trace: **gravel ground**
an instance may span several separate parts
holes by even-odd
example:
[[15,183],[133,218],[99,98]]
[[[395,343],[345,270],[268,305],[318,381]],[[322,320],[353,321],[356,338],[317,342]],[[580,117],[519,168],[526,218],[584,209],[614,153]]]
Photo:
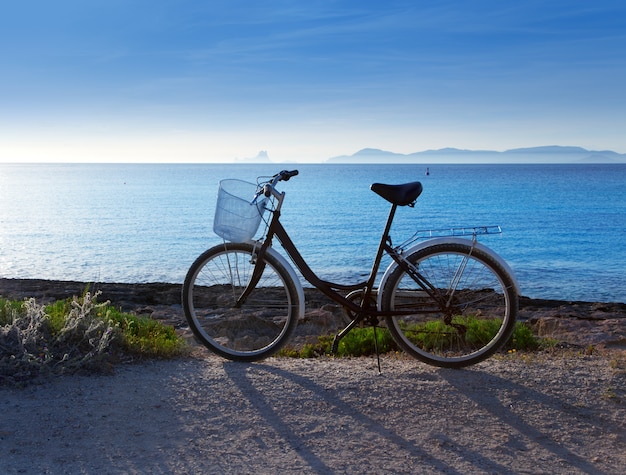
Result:
[[439,473],[626,474],[626,353],[615,351],[587,356],[570,351],[550,355],[540,354],[495,357],[465,370],[449,370],[430,367],[403,356],[385,356],[380,375],[373,358],[298,360],[275,357],[254,365],[228,362],[201,350],[192,358],[120,366],[112,376],[82,376],[60,377],[23,388],[0,388],[0,472],[4,474],[205,473],[355,473]]

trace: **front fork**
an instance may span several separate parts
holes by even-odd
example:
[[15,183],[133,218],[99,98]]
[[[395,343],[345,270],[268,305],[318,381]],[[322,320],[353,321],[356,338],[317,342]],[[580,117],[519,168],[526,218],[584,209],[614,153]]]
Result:
[[248,297],[258,284],[263,274],[266,265],[264,257],[266,250],[269,246],[271,240],[266,240],[260,247],[258,253],[256,251],[256,247],[260,243],[256,242],[251,255],[251,261],[249,261],[255,265],[250,279],[245,288],[235,303],[235,308],[239,308],[244,304]]

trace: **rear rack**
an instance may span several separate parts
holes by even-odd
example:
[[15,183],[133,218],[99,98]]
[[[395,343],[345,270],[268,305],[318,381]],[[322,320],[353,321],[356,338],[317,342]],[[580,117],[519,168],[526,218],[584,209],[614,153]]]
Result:
[[479,235],[498,234],[502,234],[501,226],[478,226],[474,227],[461,227],[437,229],[425,230],[418,230],[407,240],[397,247],[403,249],[417,241],[439,237],[470,237],[474,239]]

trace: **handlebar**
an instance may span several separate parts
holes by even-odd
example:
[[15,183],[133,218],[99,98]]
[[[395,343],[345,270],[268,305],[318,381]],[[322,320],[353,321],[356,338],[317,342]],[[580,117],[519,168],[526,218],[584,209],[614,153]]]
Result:
[[291,178],[299,174],[298,170],[287,171],[289,170],[283,170],[272,177],[270,181],[264,185],[262,193],[267,197],[269,197],[275,189],[276,184],[281,181],[287,181]]
[[299,174],[299,170],[286,171],[288,170],[283,170],[274,176],[273,178],[279,177],[280,178],[276,181],[288,181],[291,177],[296,176]]

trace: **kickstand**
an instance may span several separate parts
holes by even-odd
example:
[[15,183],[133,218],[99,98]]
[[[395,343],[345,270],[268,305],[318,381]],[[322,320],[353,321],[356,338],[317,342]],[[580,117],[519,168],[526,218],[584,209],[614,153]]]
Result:
[[381,367],[380,356],[378,348],[377,335],[377,325],[373,325],[374,341],[375,350],[377,359],[377,362],[379,374],[382,374]]

